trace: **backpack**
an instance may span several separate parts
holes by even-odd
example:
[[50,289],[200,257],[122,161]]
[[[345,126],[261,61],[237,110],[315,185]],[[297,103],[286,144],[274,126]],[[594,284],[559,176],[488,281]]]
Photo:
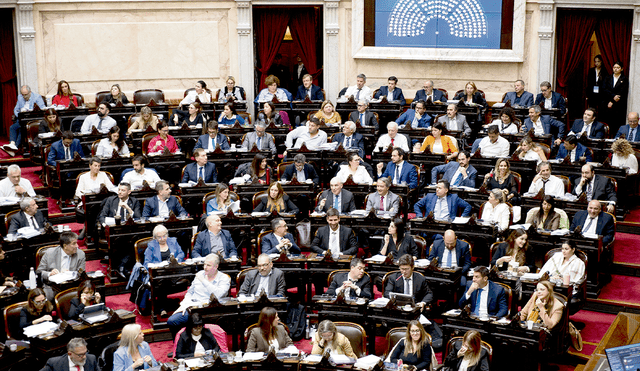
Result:
[[289,328],[290,336],[293,341],[298,341],[304,338],[306,327],[306,312],[305,307],[301,304],[287,304],[287,314],[286,323]]

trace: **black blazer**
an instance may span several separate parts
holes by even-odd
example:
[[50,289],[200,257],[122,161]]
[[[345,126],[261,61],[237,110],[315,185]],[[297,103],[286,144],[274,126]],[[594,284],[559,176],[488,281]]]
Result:
[[[443,363],[445,367],[452,370],[458,370],[463,360],[463,357],[458,357],[457,354],[460,349],[462,345],[461,341],[453,344],[453,346],[450,352],[446,357]],[[485,349],[481,348],[481,355],[479,360],[477,364],[473,366],[467,368],[467,371],[489,371],[488,353]]]
[[[600,77],[596,83],[596,74],[595,67],[591,67],[588,72],[587,83],[587,98],[590,100],[589,105],[596,107],[599,105],[604,92],[603,90],[604,82],[608,76],[608,73],[604,67],[601,67],[600,73]],[[593,93],[594,86],[599,86],[599,93],[597,94]]]
[[79,318],[80,314],[82,314],[85,308],[85,305],[81,302],[79,298],[75,297],[76,298],[72,298],[70,302],[70,306],[68,315],[62,314],[66,317],[65,318],[77,320]]
[[[297,214],[299,211],[298,207],[291,201],[288,195],[283,195],[284,209],[282,212]],[[260,204],[252,211],[257,212],[272,211],[267,208],[267,204],[268,200],[266,196],[265,198],[263,198]]]
[[[355,255],[358,251],[357,241],[352,231],[352,229],[343,225],[339,225],[340,249],[344,255]],[[330,237],[330,228],[328,225],[319,228],[311,244],[312,251],[318,253],[323,253],[329,249]]]
[[[373,299],[373,295],[372,290],[370,277],[368,275],[364,274],[362,278],[355,283],[361,290],[359,296],[356,296],[355,292],[351,290],[352,297],[360,297],[369,299]],[[336,295],[336,290],[343,285],[341,284],[348,279],[348,272],[341,272],[334,275],[333,279],[326,293],[326,294],[331,295]]]
[[[196,344],[197,344],[193,339],[190,333],[185,329],[180,336],[176,346],[176,352],[175,356],[177,359],[184,358],[193,357],[195,352]],[[204,327],[201,334],[202,336],[199,342],[201,343],[205,350],[210,350],[218,352],[220,348],[211,331],[205,327]]]
[[[486,100],[482,97],[482,93],[481,93],[477,91],[474,94],[471,102],[481,105],[484,107],[488,106],[487,105]],[[463,91],[457,94],[454,98],[454,100],[465,100],[466,103],[466,94],[464,90]]]
[[[614,186],[610,179],[604,176],[599,175],[595,174],[594,176],[595,178],[592,193],[592,200],[612,201],[617,202],[617,197]],[[575,194],[575,190],[581,181],[581,177],[578,177],[574,182],[573,191],[571,192]],[[582,192],[586,192],[586,186],[582,186]]]
[[[101,211],[98,217],[99,223],[104,223],[106,217],[115,217],[115,213],[117,212],[119,201],[118,195],[109,197],[105,200]],[[129,196],[127,204],[131,207],[134,213],[133,218],[138,220],[141,216],[141,209],[139,201],[135,197]]]
[[[31,226],[24,211],[21,211],[15,214],[14,214],[11,220],[8,232],[8,234],[13,234],[17,233],[17,230],[24,227]],[[40,210],[37,210],[35,216],[34,214],[35,219],[38,224],[39,228],[44,228],[45,223],[48,223],[48,220],[44,216]]]
[[[623,74],[621,74],[615,86],[613,85],[614,79],[613,73],[605,78],[603,86],[605,94],[603,98],[603,103],[613,102],[615,106],[615,104],[621,105],[626,105],[627,95],[628,97],[629,82],[628,77]],[[620,95],[621,97],[620,101],[616,102],[613,99],[615,95]]]
[[[69,371],[69,359],[67,354],[63,354],[65,355],[50,358],[47,362],[45,366],[40,371]],[[98,369],[96,356],[91,354],[87,354],[86,361],[83,367],[84,371],[97,371]],[[74,369],[70,371],[75,371],[75,367]]]
[[[306,179],[312,179],[313,183],[317,185],[319,184],[319,177],[314,167],[307,163],[304,166],[303,171],[305,175]],[[293,174],[297,172],[295,168],[295,164],[291,164],[286,167],[284,172],[280,179],[289,181],[293,178]]]
[[[413,286],[413,295],[416,303],[423,302],[427,304],[431,303],[433,299],[433,294],[425,278],[420,274],[413,272],[412,280]],[[401,273],[399,272],[390,275],[384,288],[384,297],[389,298],[391,293],[404,293],[404,280]]]
[[[341,191],[341,210],[338,210],[342,213],[348,213],[356,209],[354,198],[351,192],[343,188]],[[323,209],[316,208],[317,211],[322,211],[327,212],[333,205],[334,200],[333,198],[334,196],[330,189],[323,191],[319,199],[319,201],[324,198],[326,199],[325,204]]]
[[[491,260],[491,265],[495,267],[497,260],[506,255],[508,244],[507,242],[501,242],[498,246]],[[535,258],[531,247],[529,247],[525,254],[525,261],[524,266],[528,266],[531,272],[536,272],[537,268],[535,265]],[[498,267],[498,270],[507,270],[509,265],[505,263],[502,267]],[[523,264],[519,265],[523,267]]]
[[[387,254],[390,253],[393,255],[394,261],[405,254],[408,254],[414,257],[419,257],[419,253],[418,248],[413,237],[410,233],[405,233],[404,237],[399,237],[400,243],[399,250],[398,248],[393,240],[390,235],[389,244],[387,248]],[[381,250],[384,246],[384,240],[381,245]]]
[[[364,119],[365,123],[359,123],[363,126],[371,126],[375,127],[376,132],[379,128],[379,125],[376,119],[374,114],[370,111],[366,110],[364,114]],[[349,120],[354,122],[355,123],[359,121],[359,117],[360,113],[357,111],[352,111],[349,116]]]

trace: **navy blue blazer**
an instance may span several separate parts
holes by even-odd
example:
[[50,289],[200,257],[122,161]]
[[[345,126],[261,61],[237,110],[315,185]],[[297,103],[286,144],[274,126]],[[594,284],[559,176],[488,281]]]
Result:
[[[364,142],[362,134],[356,132],[352,134],[351,144],[349,148],[354,149],[358,149],[359,154],[361,158],[365,156],[365,151]],[[336,133],[333,137],[332,142],[336,142],[344,144],[345,136],[341,131],[340,133]],[[346,147],[345,150],[349,150]]]
[[[433,101],[437,101],[446,102],[447,100],[443,92],[437,89],[433,89],[433,97],[434,97]],[[427,98],[427,97],[426,93],[424,89],[421,89],[417,91],[413,101],[414,104],[420,100],[422,100],[426,102]]]
[[[507,315],[508,311],[507,298],[503,287],[489,280],[488,283],[487,311],[490,316],[503,317]],[[467,304],[471,304],[471,311],[474,312],[477,300],[477,297],[479,290],[475,290],[470,296],[468,301],[466,298],[466,293],[473,282],[469,280],[464,293],[460,299],[459,304],[460,308],[463,308]]]
[[[275,254],[280,253],[276,247],[279,243],[274,233],[269,233],[262,238],[261,245],[261,253],[271,254]],[[286,233],[283,237],[287,239],[293,244],[289,249],[290,253],[295,254],[301,254],[301,249],[296,245],[295,239],[291,233]]]
[[[197,183],[199,179],[198,178],[198,170],[197,163],[194,162],[186,166],[184,170],[184,174],[182,178],[182,183],[186,183],[190,181],[190,180]],[[205,183],[217,183],[217,172],[214,164],[210,162],[207,162],[204,167],[204,179]]]
[[[352,231],[352,229],[343,225],[339,225],[339,233],[340,239],[339,244],[341,253],[345,255],[355,255],[358,251],[357,241],[355,235]],[[330,239],[330,226],[323,226],[318,229],[311,244],[311,250],[319,254],[323,253],[329,249]]]
[[[314,184],[319,185],[319,177],[316,171],[312,165],[305,163],[303,171],[306,179],[312,179]],[[286,180],[288,181],[292,179],[294,174],[298,174],[295,168],[295,164],[291,164],[286,167],[284,172],[281,177],[281,180]]]
[[[407,183],[410,189],[415,189],[418,185],[418,175],[416,170],[414,166],[406,161],[404,161],[400,175],[400,183],[405,182]],[[390,161],[387,165],[382,175],[377,178],[389,177],[393,180],[395,173],[396,165]]]
[[[452,186],[453,184],[453,176],[459,167],[459,163],[454,161],[449,162],[449,163],[432,168],[431,173],[431,183],[436,184],[438,174],[444,173],[442,179],[449,181]],[[457,186],[462,186],[471,187],[475,188],[476,184],[477,170],[470,164],[467,169],[467,178],[462,180]]]
[[[221,150],[229,150],[230,148],[226,135],[218,133],[215,140],[218,145],[220,146]],[[199,137],[197,142],[194,148],[194,150],[199,148],[208,149],[209,141],[209,134],[204,134]]]
[[[469,244],[458,239],[455,248],[456,254],[457,266],[462,268],[463,275],[466,275],[471,265],[470,249]],[[443,238],[437,238],[434,242],[429,255],[428,259],[430,260],[437,257],[439,266],[442,266],[444,252],[446,248],[444,242]]]
[[[56,357],[49,358],[46,364],[41,371],[70,371],[69,364],[69,358],[67,354]],[[83,371],[97,371],[98,369],[97,361],[96,356],[91,354],[87,354],[85,363],[83,367]],[[77,369],[75,367],[71,371],[75,371]]]
[[[313,84],[311,86],[311,95],[310,99],[313,101],[320,100],[318,101],[322,101],[324,100],[324,96],[321,88]],[[305,85],[300,85],[298,88],[296,95],[295,100],[303,100],[306,98],[307,92],[304,86]]]
[[[587,148],[580,143],[577,143],[576,150],[576,161],[579,161],[579,158],[585,156],[587,162],[592,162],[592,151]],[[558,152],[556,158],[558,160],[563,160],[569,153],[565,148],[563,142],[559,147]]]
[[[552,126],[558,128],[558,138],[563,138],[565,134],[565,124],[546,115],[540,117],[544,130],[544,134],[552,134],[551,129]],[[524,132],[527,132],[533,128],[533,124],[530,118],[527,118],[524,123]],[[556,137],[554,133],[553,139],[554,141]]]
[[[618,131],[615,137],[615,139],[617,139],[621,137],[624,139],[626,139],[631,129],[629,125],[627,124],[628,125],[621,126]],[[636,142],[640,141],[640,127],[639,125],[636,129],[634,137],[635,138],[631,138],[630,142]]]
[[[599,236],[603,236],[603,245],[605,246],[609,244],[613,241],[615,232],[614,221],[611,215],[604,212],[599,212],[598,219],[596,228],[596,232]],[[571,232],[575,230],[578,225],[583,228],[586,220],[588,216],[588,212],[585,210],[581,210],[576,213],[572,220],[570,228]]]
[[[61,139],[51,145],[51,149],[48,155],[47,161],[48,165],[56,166],[56,160],[65,160],[65,153],[63,144]],[[74,139],[70,147],[70,154],[73,159],[73,157],[75,152],[78,152],[79,155],[84,158],[84,154],[79,139]]]
[[[118,207],[120,201],[117,195],[108,197],[103,203],[103,207],[98,217],[99,223],[104,223],[106,217],[115,217]],[[135,219],[139,219],[141,215],[140,203],[135,197],[129,196],[127,204],[132,209],[134,214],[133,217]]]
[[[472,209],[471,205],[454,194],[446,194],[447,202],[449,210],[449,215],[452,220],[457,216],[460,209],[463,209],[462,216],[465,217],[470,216]],[[428,194],[414,205],[414,211],[417,217],[419,218],[427,215],[434,210],[438,196],[434,193]]]
[[[593,121],[591,128],[591,133],[586,133],[588,134],[588,138],[603,139],[605,135],[605,129],[603,124],[598,121]],[[585,122],[581,119],[576,119],[572,125],[571,130],[573,133],[578,134],[582,129]]]
[[[364,122],[359,122],[363,126],[370,126],[375,127],[376,132],[379,128],[379,124],[373,112],[366,110],[364,113]],[[356,111],[352,111],[349,116],[349,120],[354,122],[355,123],[359,121],[360,121],[360,112]]]
[[[393,92],[393,101],[400,101],[400,104],[404,106],[406,103],[406,101],[401,88],[396,87]],[[388,86],[381,86],[374,96],[375,99],[381,98],[383,96],[387,97],[388,93]]]
[[[157,196],[153,196],[145,200],[145,205],[143,211],[142,217],[146,218],[158,216],[159,212],[159,205]],[[173,212],[176,216],[186,216],[188,213],[182,206],[179,201],[175,196],[170,196],[167,202],[168,209]]]
[[512,106],[516,104],[523,107],[529,107],[534,105],[534,98],[532,93],[525,91],[523,93],[519,99],[519,103],[515,103],[517,98],[516,91],[507,92],[503,100],[503,104],[510,100]]
[[[551,99],[552,103],[552,108],[556,108],[560,110],[563,116],[566,112],[566,104],[565,100],[562,96],[562,95],[554,91],[553,90]],[[536,96],[535,103],[533,104],[538,105],[546,100],[545,99],[542,93],[540,93]]]
[[[398,125],[406,125],[411,126],[415,116],[415,109],[409,109],[403,113],[395,120]],[[431,126],[432,121],[432,117],[425,113],[418,121],[418,128],[427,128]]]
[[[206,230],[198,233],[191,256],[192,258],[204,257],[211,253],[211,246],[209,232],[210,231]],[[233,240],[231,234],[228,230],[221,229],[221,238],[223,246],[224,252],[224,258],[227,259],[233,256],[237,256],[237,249]]]
[[[350,294],[351,298],[362,297],[362,298],[373,299],[373,294],[372,290],[370,277],[365,273],[355,284],[361,289],[360,295],[356,295],[355,290],[350,290]],[[342,286],[343,282],[348,279],[348,272],[341,272],[335,274],[326,294],[331,296],[336,295],[336,290]]]

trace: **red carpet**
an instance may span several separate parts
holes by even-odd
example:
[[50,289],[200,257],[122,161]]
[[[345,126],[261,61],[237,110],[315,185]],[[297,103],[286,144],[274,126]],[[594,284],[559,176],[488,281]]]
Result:
[[623,233],[616,233],[615,237],[614,250],[614,258],[615,262],[621,262],[635,264],[640,264],[640,255],[637,250],[636,247],[640,242],[639,236],[631,234]]
[[629,212],[625,218],[624,221],[631,222],[640,222],[640,209],[634,209]]
[[598,298],[601,300],[609,300],[617,302],[628,303],[640,305],[640,277],[635,277],[612,275],[612,281],[603,288]]
[[[571,317],[571,321],[575,323],[581,322],[587,325],[582,329],[581,334],[584,345],[582,351],[578,353],[588,357],[591,355],[617,315],[589,311],[585,310],[582,310],[572,316]],[[571,348],[573,352],[576,349]]]

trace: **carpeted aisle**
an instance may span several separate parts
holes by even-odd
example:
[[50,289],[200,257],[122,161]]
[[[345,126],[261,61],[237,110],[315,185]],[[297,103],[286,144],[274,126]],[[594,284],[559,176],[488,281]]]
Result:
[[[589,311],[585,310],[581,310],[575,314],[570,318],[572,322],[585,324],[585,327],[581,331],[581,335],[584,343],[583,350],[579,353],[588,357],[591,355],[617,315]],[[572,351],[577,352],[575,349],[571,348]],[[577,327],[580,328],[579,324]]]
[[620,262],[634,264],[640,264],[640,256],[636,248],[639,242],[638,236],[633,234],[621,233],[615,233],[614,252],[614,258],[615,262]]

